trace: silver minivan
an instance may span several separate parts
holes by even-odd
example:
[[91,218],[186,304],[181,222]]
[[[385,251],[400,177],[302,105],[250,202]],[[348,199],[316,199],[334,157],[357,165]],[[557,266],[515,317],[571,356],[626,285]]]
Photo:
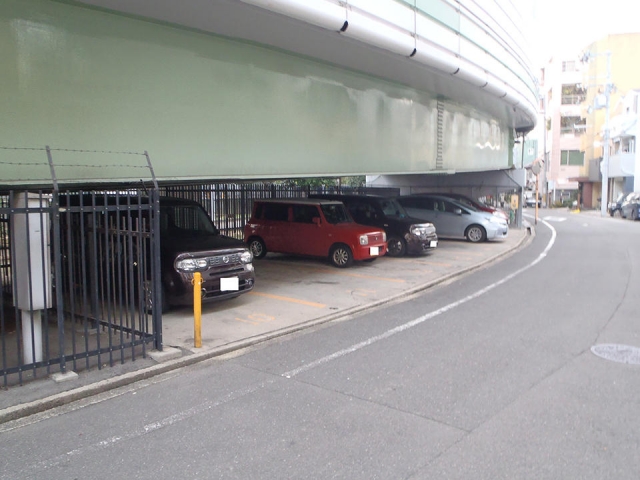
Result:
[[502,218],[476,209],[468,205],[462,204],[445,196],[426,194],[418,194],[398,197],[397,200],[411,216],[431,222],[435,225],[439,237],[464,238],[473,243],[481,242],[490,239],[506,238],[508,234],[508,226],[506,221]]

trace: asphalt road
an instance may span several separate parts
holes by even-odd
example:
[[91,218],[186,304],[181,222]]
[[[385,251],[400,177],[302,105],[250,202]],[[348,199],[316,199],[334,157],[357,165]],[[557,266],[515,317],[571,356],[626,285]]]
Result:
[[0,427],[0,479],[142,478],[307,479],[638,479],[640,468],[640,358],[625,346],[609,349],[619,353],[614,361],[592,354],[592,346],[607,344],[640,347],[640,256],[638,249],[640,223],[611,219],[542,211],[533,242],[525,249],[489,267],[400,303],[168,374]]

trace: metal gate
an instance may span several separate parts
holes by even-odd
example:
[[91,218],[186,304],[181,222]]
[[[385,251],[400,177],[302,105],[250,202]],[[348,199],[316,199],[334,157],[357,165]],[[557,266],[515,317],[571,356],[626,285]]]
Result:
[[0,249],[2,289],[0,300],[0,340],[2,348],[2,371],[4,386],[58,371],[64,373],[69,367],[73,370],[104,366],[146,355],[147,347],[161,349],[161,320],[159,312],[154,311],[152,298],[160,293],[153,290],[160,283],[158,235],[154,235],[158,216],[157,191],[150,192],[150,196],[106,193],[68,192],[64,194],[13,192],[4,197],[0,212]]
[[148,348],[162,349],[162,332],[160,302],[159,194],[157,186],[143,193],[135,190],[102,191],[58,191],[55,182],[53,189],[36,191],[10,190],[0,193],[0,279],[2,288],[0,298],[0,373],[4,388],[54,373],[104,367],[146,356]]

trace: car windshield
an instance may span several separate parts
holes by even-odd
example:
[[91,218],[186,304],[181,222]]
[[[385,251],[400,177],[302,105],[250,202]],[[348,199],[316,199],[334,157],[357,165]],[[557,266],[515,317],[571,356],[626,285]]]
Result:
[[479,210],[469,203],[462,201],[458,200],[454,200],[453,203],[456,207],[463,207],[467,210],[473,212],[478,212]]
[[392,199],[384,199],[380,201],[380,206],[384,214],[388,216],[403,218],[407,217],[408,215],[404,208],[396,200]]
[[477,202],[471,199],[470,199],[463,197],[452,197],[453,199],[459,203],[464,205],[470,207],[475,210],[477,206],[482,206],[481,202]]
[[352,220],[343,204],[325,204],[320,207],[327,221],[332,224],[347,223],[351,223]]
[[161,214],[161,230],[173,235],[187,235],[191,236],[198,235],[217,235],[219,232],[204,209],[198,205],[178,205],[176,206],[161,206],[160,212]]

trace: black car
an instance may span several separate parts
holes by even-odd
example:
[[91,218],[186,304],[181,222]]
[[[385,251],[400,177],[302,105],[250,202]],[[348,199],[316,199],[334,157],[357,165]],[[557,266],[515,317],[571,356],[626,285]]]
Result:
[[621,217],[632,220],[636,220],[640,219],[640,192],[632,192],[626,196],[621,206]]
[[[159,197],[160,275],[162,295],[161,310],[166,310],[169,306],[193,305],[194,288],[192,283],[195,271],[202,274],[201,297],[203,303],[233,298],[253,289],[255,281],[252,255],[245,242],[221,234],[202,205],[194,201],[169,197]],[[130,264],[136,269],[131,278],[140,282],[135,288],[144,293],[145,309],[151,310],[153,300],[150,269],[152,261],[148,230],[150,223],[149,198],[144,196],[108,195],[90,196],[68,195],[62,197],[60,202],[63,207],[72,207],[74,212],[82,213],[87,217],[83,224],[88,226],[87,243],[92,239],[92,228],[96,226],[104,229],[104,224],[110,225],[108,232],[112,237],[115,253],[107,260],[116,263],[103,267],[102,271],[125,272]],[[98,211],[107,212],[106,218],[91,219],[93,209],[78,210],[77,205],[96,206]],[[129,225],[133,225],[131,234],[142,239],[127,245],[123,227]],[[96,249],[93,245],[84,246],[88,252]]]
[[430,252],[437,247],[438,239],[435,226],[431,223],[418,219],[409,216],[401,205],[394,199],[376,195],[311,194],[309,198],[339,200],[345,205],[356,223],[382,228],[386,231],[388,248],[387,255],[395,257],[400,257],[406,254],[421,254]]
[[621,217],[621,207],[623,202],[628,194],[629,193],[620,193],[615,201],[608,203],[608,212],[612,217],[616,216]]

